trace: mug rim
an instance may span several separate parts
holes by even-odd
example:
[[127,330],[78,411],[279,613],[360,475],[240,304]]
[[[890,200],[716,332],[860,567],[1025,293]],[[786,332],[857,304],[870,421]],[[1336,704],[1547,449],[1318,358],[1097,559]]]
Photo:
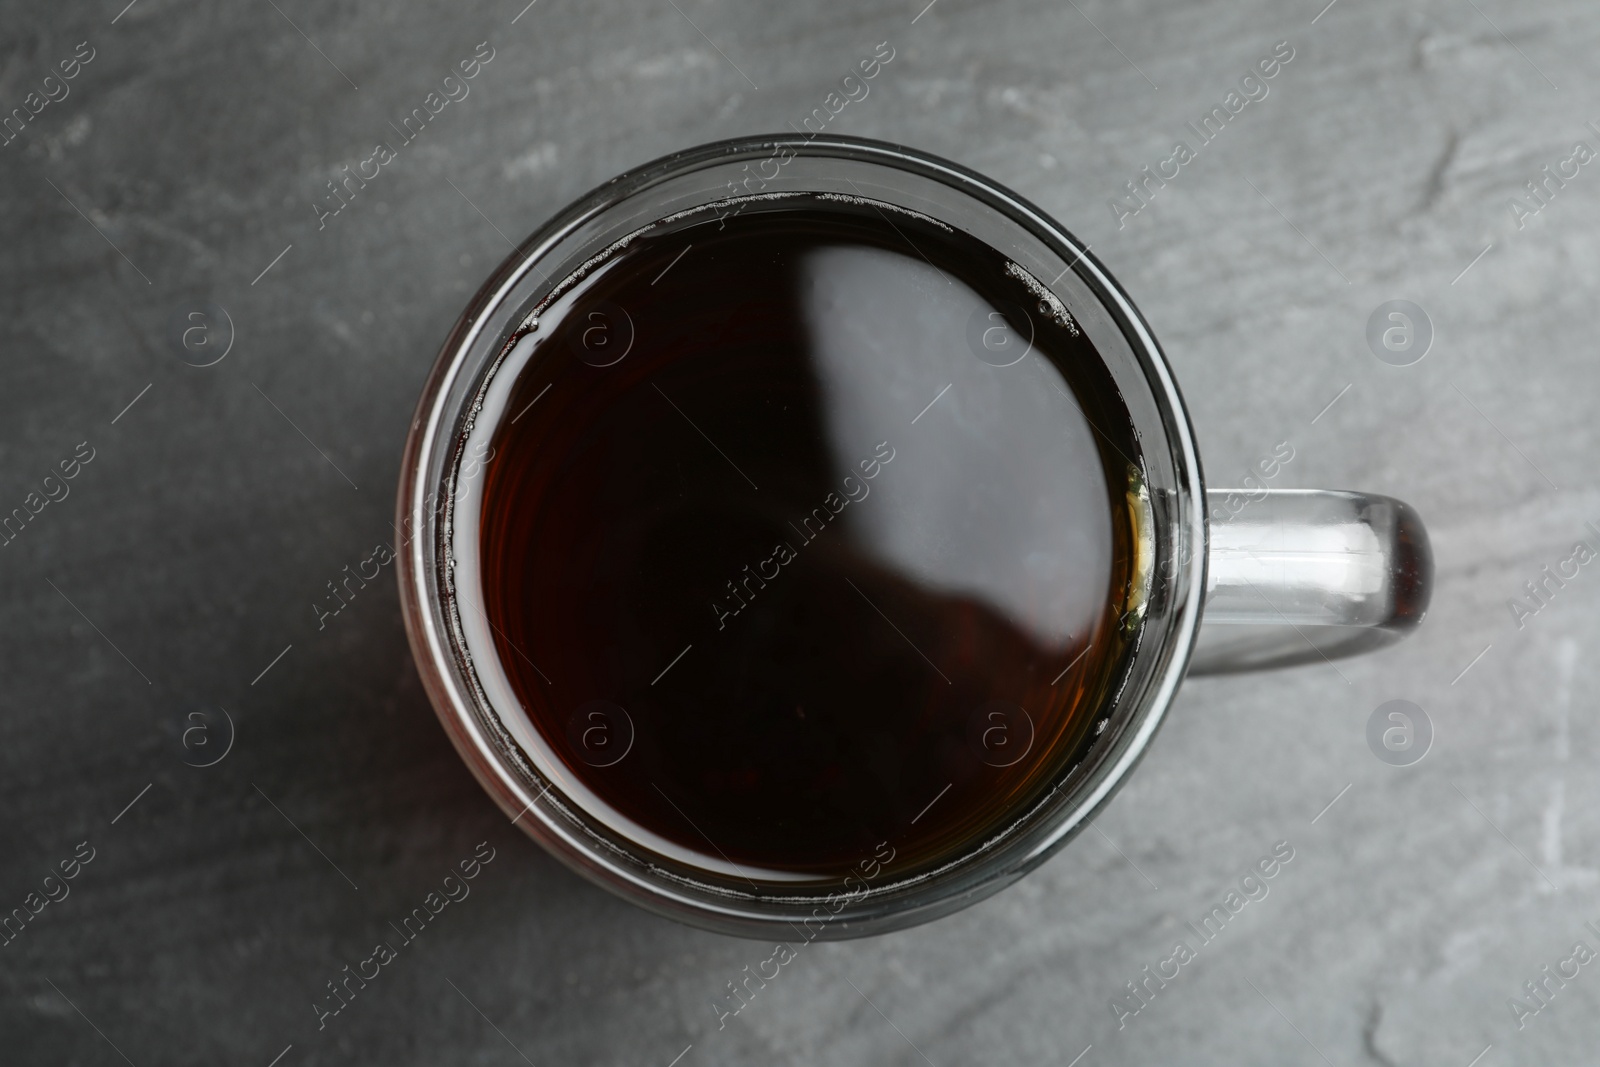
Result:
[[[1166,594],[1178,602],[1153,654],[1165,658],[1150,671],[1108,758],[1102,759],[1034,833],[1029,847],[972,881],[919,903],[837,909],[825,937],[863,936],[930,920],[990,895],[1027,873],[1076,836],[1123,785],[1164,720],[1193,652],[1204,603],[1207,531],[1202,470],[1187,409],[1163,352],[1136,305],[1082,242],[1030,201],[970,168],[906,146],[843,135],[764,135],[711,142],[660,157],[605,182],[557,213],[521,242],[473,295],[449,333],[424,385],[403,449],[395,524],[402,537],[397,576],[407,638],[429,701],[455,747],[476,778],[511,820],[570,868],[651,911],[720,932],[756,937],[804,916],[779,917],[770,906],[779,896],[718,900],[634,870],[538,809],[552,783],[537,791],[508,764],[503,742],[497,747],[464,685],[462,672],[472,673],[445,622],[446,597],[436,573],[449,565],[450,519],[441,520],[440,497],[451,491],[455,466],[446,458],[437,478],[430,475],[443,444],[454,438],[458,465],[468,404],[451,392],[466,374],[480,377],[505,355],[504,345],[483,349],[485,325],[504,307],[542,258],[585,224],[631,198],[680,175],[785,149],[812,158],[836,157],[910,172],[963,193],[1060,253],[1114,321],[1149,386],[1162,425],[1158,447],[1170,457],[1182,507],[1153,520],[1183,527],[1189,559],[1156,560],[1154,580],[1174,579]],[[974,853],[969,850],[954,865],[970,869]],[[871,906],[871,891],[859,903]]]

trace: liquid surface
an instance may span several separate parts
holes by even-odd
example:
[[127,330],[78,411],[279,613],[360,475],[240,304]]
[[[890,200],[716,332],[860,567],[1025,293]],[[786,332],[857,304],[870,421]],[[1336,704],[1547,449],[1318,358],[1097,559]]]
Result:
[[770,880],[835,878],[889,842],[899,871],[928,867],[970,848],[1049,791],[1087,743],[1124,649],[1131,557],[1126,495],[1137,445],[1112,382],[1076,323],[995,250],[931,221],[865,202],[813,197],[756,202],[640,236],[569,288],[515,345],[502,373],[515,376],[491,445],[466,458],[462,477],[482,477],[478,535],[482,604],[505,677],[527,721],[507,724],[556,764],[555,783],[598,819],[680,862]]

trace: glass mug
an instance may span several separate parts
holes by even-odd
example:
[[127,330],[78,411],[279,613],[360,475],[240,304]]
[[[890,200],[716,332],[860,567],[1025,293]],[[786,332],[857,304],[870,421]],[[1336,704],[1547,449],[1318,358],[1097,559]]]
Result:
[[[1191,424],[1161,349],[1130,299],[1080,242],[1029,202],[966,168],[904,147],[841,136],[779,137],[725,141],[667,156],[614,179],[560,213],[519,247],[483,286],[455,326],[425,386],[406,444],[396,512],[403,543],[398,574],[407,633],[425,688],[446,732],[479,781],[514,823],[575,871],[628,900],[691,925],[745,937],[845,938],[885,932],[940,917],[995,893],[1035,867],[1079,833],[1119,788],[1152,741],[1186,672],[1219,673],[1323,661],[1392,644],[1420,623],[1430,596],[1432,564],[1427,535],[1415,513],[1399,500],[1351,492],[1205,488]],[[1128,640],[1077,762],[1057,772],[1054,784],[934,867],[897,871],[893,841],[865,852],[842,879],[757,872],[672,850],[602,805],[552,749],[510,687],[483,607],[477,487],[504,419],[526,321],[573,271],[642,231],[788,194],[824,194],[893,211],[973,236],[1049,286],[1038,307],[1057,299],[1094,346],[1139,442],[1141,462],[1127,494],[1130,539]],[[556,345],[546,359],[574,358]]]

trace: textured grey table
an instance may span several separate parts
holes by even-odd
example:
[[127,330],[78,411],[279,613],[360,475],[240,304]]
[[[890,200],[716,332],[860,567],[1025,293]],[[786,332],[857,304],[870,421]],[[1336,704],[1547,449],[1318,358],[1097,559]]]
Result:
[[[42,909],[0,948],[0,1061],[33,1064],[658,1064],[1125,1063],[1538,1064],[1593,1060],[1600,968],[1572,962],[1574,942],[1600,948],[1600,800],[1592,719],[1600,578],[1583,566],[1531,617],[1507,605],[1598,522],[1593,315],[1600,174],[1576,163],[1535,202],[1523,187],[1595,134],[1600,9],[1578,0],[1524,6],[1499,0],[1261,2],[736,4],[715,0],[427,3],[101,1],[0,8],[0,107],[40,110],[0,154],[0,510],[40,507],[0,553],[0,908]],[[506,823],[452,753],[420,690],[400,626],[391,570],[318,628],[315,603],[387,538],[399,448],[424,374],[455,314],[510,243],[597,181],[679,146],[797,123],[880,41],[896,58],[831,128],[914,144],[997,176],[1080,232],[1141,303],[1179,371],[1214,482],[1230,482],[1284,441],[1295,451],[1274,485],[1364,488],[1410,500],[1431,524],[1439,563],[1434,613],[1419,637],[1379,656],[1259,676],[1191,681],[1138,775],[1091,832],[1020,885],[950,920],[866,942],[814,945],[721,1030],[710,1003],[770,946],[705,935],[629,908],[567,873]],[[314,1001],[483,840],[496,852],[470,889],[320,1031]],[[1135,1016],[1111,1006],[1275,842],[1289,841],[1294,861]],[[1181,139],[1281,40],[1295,58],[1120,229],[1110,198]],[[348,207],[318,228],[316,200],[486,40],[494,59]],[[1366,744],[1367,718],[1388,699],[1414,700],[1434,724],[1433,750],[1414,767],[1385,766]],[[1364,338],[1369,314],[1396,297],[1422,305],[1437,333],[1425,360],[1404,368],[1378,361]],[[213,367],[186,366],[170,338],[205,301],[226,310],[234,344]]]

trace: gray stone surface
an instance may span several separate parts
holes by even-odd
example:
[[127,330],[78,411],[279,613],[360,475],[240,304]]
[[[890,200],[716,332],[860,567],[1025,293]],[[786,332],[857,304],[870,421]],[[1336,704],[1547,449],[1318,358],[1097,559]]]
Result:
[[[0,160],[0,509],[18,505],[84,440],[95,457],[0,555],[0,908],[16,908],[86,839],[95,859],[0,955],[0,1061],[33,1064],[262,1064],[419,1064],[665,1064],[782,1064],[1053,1063],[1230,1063],[1440,1064],[1584,1062],[1600,1037],[1600,967],[1585,967],[1520,1029],[1506,1002],[1600,921],[1594,648],[1600,579],[1586,567],[1520,630],[1506,602],[1597,522],[1594,326],[1600,174],[1585,166],[1519,231],[1508,201],[1593,131],[1600,10],[1583,1],[1378,4],[1368,0],[1220,3],[1000,0],[854,4],[539,2],[446,3],[96,2],[0,6],[0,108],[16,107],[85,39],[95,55]],[[508,245],[599,180],[679,146],[798,122],[856,60],[887,39],[898,56],[834,128],[921,146],[997,176],[1082,234],[1140,302],[1179,371],[1214,482],[1229,482],[1284,440],[1296,451],[1275,485],[1363,488],[1410,500],[1431,524],[1440,568],[1433,617],[1407,645],[1337,666],[1188,683],[1149,758],[1091,832],[1018,886],[954,918],[867,942],[815,945],[721,1031],[708,1002],[768,947],[688,930],[625,906],[569,874],[506,824],[450,750],[417,684],[389,580],[371,587],[319,631],[309,604],[387,537],[400,446],[420,384],[455,314]],[[471,891],[320,1033],[311,1000],[485,839],[498,851]],[[1296,854],[1273,885],[1120,1031],[1110,1000],[1280,839]],[[485,39],[496,58],[358,200],[319,231],[310,205],[339,166],[354,163]],[[1295,59],[1122,230],[1107,199],[1176,141],[1281,39]],[[1402,369],[1378,361],[1363,339],[1369,312],[1394,297],[1424,306],[1438,333],[1426,360]],[[1364,741],[1372,709],[1399,697],[1425,708],[1437,734],[1428,758],[1408,769],[1384,765]],[[200,298],[226,307],[238,336],[224,361],[186,367],[168,344],[168,319]],[[238,739],[216,767],[193,769],[205,754],[190,711],[227,707]]]

